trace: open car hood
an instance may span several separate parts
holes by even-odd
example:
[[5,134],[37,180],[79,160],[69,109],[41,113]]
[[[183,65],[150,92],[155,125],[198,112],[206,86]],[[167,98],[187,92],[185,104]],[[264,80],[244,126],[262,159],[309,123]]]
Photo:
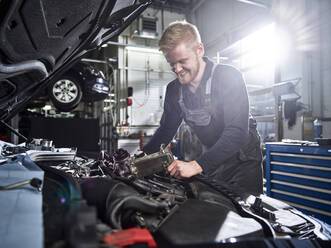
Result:
[[0,6],[0,120],[7,120],[18,112],[41,90],[46,87],[50,80],[67,69],[76,61],[89,51],[98,47],[110,39],[119,34],[141,13],[147,8],[151,1],[146,0],[138,2],[134,0],[85,0],[59,1],[45,0],[41,1],[33,0],[1,0]]

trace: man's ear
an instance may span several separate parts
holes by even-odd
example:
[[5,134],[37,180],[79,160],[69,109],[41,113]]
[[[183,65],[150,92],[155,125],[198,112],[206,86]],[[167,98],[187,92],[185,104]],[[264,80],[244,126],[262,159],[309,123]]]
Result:
[[204,54],[204,47],[203,43],[200,42],[198,45],[198,54],[201,58]]

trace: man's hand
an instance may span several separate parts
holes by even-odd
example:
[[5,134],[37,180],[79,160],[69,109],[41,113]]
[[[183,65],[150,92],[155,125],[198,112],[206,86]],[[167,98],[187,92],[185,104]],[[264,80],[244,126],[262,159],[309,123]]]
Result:
[[203,171],[201,167],[196,161],[186,162],[178,160],[174,160],[168,167],[167,169],[171,176],[175,177],[176,178],[189,178],[202,172]]

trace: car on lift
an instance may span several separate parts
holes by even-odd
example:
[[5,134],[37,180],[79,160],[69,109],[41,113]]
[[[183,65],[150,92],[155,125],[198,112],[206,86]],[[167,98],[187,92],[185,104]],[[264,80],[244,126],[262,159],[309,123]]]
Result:
[[[28,103],[42,92],[47,89],[50,83],[64,73],[80,59],[89,52],[101,46],[119,34],[152,3],[148,0],[103,0],[53,1],[21,0],[17,1],[3,0],[0,5],[0,120],[8,120],[26,107]],[[76,87],[72,85],[72,90]]]
[[94,66],[83,62],[79,62],[75,64],[75,65],[58,77],[51,81],[48,87],[48,95],[54,106],[59,110],[63,112],[68,112],[76,108],[81,101],[92,102],[99,101],[103,100],[107,98],[110,92],[110,86],[103,73],[103,72]]

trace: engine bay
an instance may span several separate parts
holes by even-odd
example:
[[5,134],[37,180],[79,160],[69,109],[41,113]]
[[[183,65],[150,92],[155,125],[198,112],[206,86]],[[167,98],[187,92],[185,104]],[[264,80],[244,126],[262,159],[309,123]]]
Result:
[[[226,183],[212,181],[205,175],[200,175],[184,180],[170,177],[165,169],[175,159],[168,150],[161,147],[159,152],[148,155],[131,155],[121,148],[112,154],[101,152],[98,159],[91,159],[79,156],[74,149],[56,148],[51,143],[44,140],[35,140],[31,143],[23,146],[3,145],[1,151],[1,164],[14,160],[19,164],[25,165],[27,156],[45,173],[42,179],[42,205],[45,247],[122,247],[139,243],[143,243],[147,247],[204,247],[208,245],[226,245],[243,242],[249,246],[250,242],[265,242],[270,239],[280,242],[295,242],[292,240],[330,242],[330,229],[318,220],[304,214],[287,204],[264,195],[257,196],[249,195],[240,195],[232,191]],[[25,154],[19,159],[18,154]]]

